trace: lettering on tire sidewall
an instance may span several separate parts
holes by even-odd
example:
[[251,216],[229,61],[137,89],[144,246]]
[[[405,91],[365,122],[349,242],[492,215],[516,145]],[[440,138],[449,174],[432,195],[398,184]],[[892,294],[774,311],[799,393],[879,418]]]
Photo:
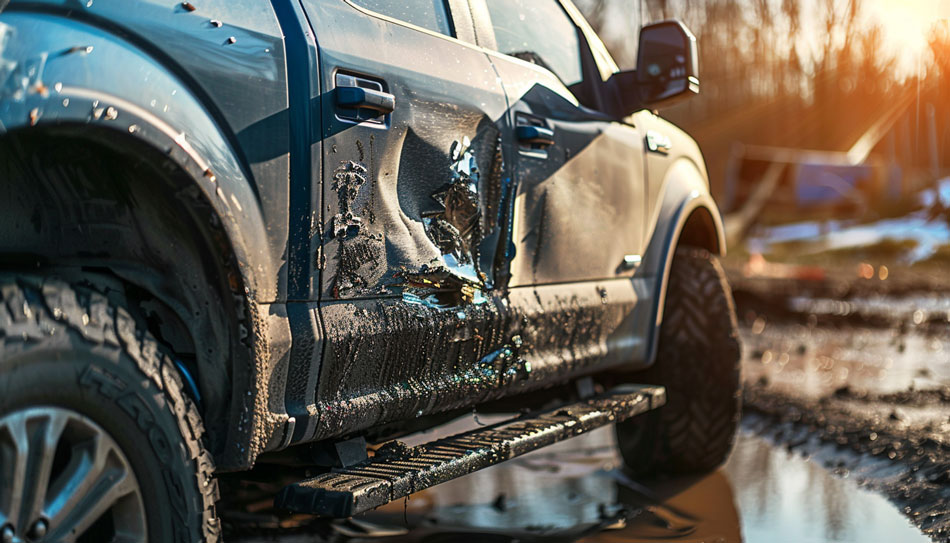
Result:
[[137,387],[128,385],[121,377],[91,363],[80,375],[79,384],[81,388],[94,392],[111,401],[132,419],[148,442],[156,457],[162,465],[161,478],[169,495],[168,504],[163,504],[171,507],[176,517],[172,524],[176,541],[187,541],[187,518],[185,489],[173,466],[175,451],[174,441],[170,441],[158,423],[152,409],[148,406]]

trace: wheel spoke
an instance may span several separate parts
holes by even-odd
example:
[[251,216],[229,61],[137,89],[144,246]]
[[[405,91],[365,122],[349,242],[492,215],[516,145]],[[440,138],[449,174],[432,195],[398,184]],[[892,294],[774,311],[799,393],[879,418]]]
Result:
[[19,535],[42,521],[48,529],[43,541],[74,542],[108,511],[113,511],[111,518],[117,541],[143,541],[146,536],[146,522],[142,496],[130,465],[116,443],[101,427],[79,414],[59,407],[35,407],[0,416],[0,527],[10,523]]
[[94,436],[91,440],[73,446],[70,461],[63,472],[50,486],[50,496],[46,503],[45,516],[50,519],[54,527],[80,503],[93,489],[95,484],[106,468],[106,460],[101,443],[101,436]]
[[113,448],[98,446],[91,463],[84,459],[78,463],[73,479],[62,486],[62,500],[56,504],[57,510],[50,510],[51,532],[49,537],[53,540],[70,541],[85,531],[120,499],[137,491],[137,485],[128,468],[120,459]]
[[12,424],[0,424],[0,527],[10,522],[15,522],[18,516],[22,493],[22,477],[17,476],[26,469],[20,465],[26,463],[26,454],[21,452],[16,444],[25,442],[21,432],[15,432]]
[[45,500],[53,462],[60,437],[68,420],[66,414],[60,411],[51,411],[31,412],[27,411],[22,416],[20,426],[22,431],[17,439],[21,455],[25,455],[25,462],[18,457],[16,478],[20,483],[20,495],[23,497],[18,521],[19,526],[27,526],[41,514]]

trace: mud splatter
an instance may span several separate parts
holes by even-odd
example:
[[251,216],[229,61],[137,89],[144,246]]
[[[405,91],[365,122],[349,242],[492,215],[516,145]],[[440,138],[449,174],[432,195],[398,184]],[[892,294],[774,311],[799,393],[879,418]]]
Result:
[[522,353],[525,348],[524,341],[520,335],[514,335],[509,342],[482,358],[478,363],[476,372],[487,379],[494,381],[499,379],[506,384],[519,380],[527,379],[532,370],[532,364],[526,360]]
[[384,443],[379,449],[375,450],[374,461],[393,460],[404,460],[410,457],[412,453],[411,449],[404,443],[398,440],[395,440]]
[[534,252],[532,260],[532,271],[534,282],[537,283],[537,274],[540,263],[541,249],[544,239],[547,214],[547,190],[545,189],[541,196],[539,205],[541,212],[536,231],[536,238],[534,248]]
[[485,212],[482,217],[483,219],[482,228],[483,232],[488,232],[493,230],[501,223],[501,216],[504,185],[503,180],[504,165],[502,141],[500,135],[496,139],[494,155],[491,168],[487,177],[487,183],[485,189]]
[[339,299],[355,292],[363,292],[371,287],[366,277],[375,273],[384,265],[385,239],[382,233],[367,234],[363,229],[367,222],[363,219],[368,216],[373,223],[372,214],[368,204],[364,205],[362,216],[357,214],[358,201],[366,201],[366,197],[360,198],[361,191],[368,186],[368,168],[361,161],[342,161],[334,173],[332,189],[337,192],[339,200],[339,212],[333,217],[330,236],[337,239],[339,243],[337,254],[337,269],[332,288],[332,296]]
[[374,269],[381,265],[380,256],[382,252],[383,238],[382,233],[373,235],[361,235],[340,244],[338,255],[338,269],[333,288],[333,297],[338,298],[355,289],[364,289],[369,286],[367,281],[361,273],[361,268],[368,265]]
[[357,233],[362,225],[362,218],[355,216],[354,204],[361,188],[367,182],[367,167],[360,162],[352,161],[343,161],[334,173],[332,189],[338,192],[340,212],[334,216],[332,228],[334,237],[341,237],[351,233]]

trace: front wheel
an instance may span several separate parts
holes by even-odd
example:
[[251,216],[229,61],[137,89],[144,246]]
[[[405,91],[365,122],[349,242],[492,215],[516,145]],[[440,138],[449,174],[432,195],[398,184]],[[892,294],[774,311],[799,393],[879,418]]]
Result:
[[735,438],[741,409],[740,380],[740,349],[734,303],[723,270],[716,257],[701,249],[685,247],[677,249],[673,260],[659,334],[657,360],[653,367],[637,374],[633,381],[666,386],[668,403],[656,412],[617,424],[616,431],[620,451],[626,466],[634,475],[647,477],[663,474],[670,475],[709,471],[719,466],[728,456]]
[[75,543],[111,542],[198,543],[219,540],[215,508],[217,492],[213,461],[203,445],[203,426],[196,408],[185,394],[171,357],[112,295],[52,279],[0,276],[0,543],[55,541]]

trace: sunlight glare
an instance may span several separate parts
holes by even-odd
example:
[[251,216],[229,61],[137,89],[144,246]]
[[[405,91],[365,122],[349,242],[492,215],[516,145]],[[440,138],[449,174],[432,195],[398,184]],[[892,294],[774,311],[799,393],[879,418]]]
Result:
[[867,14],[882,25],[885,33],[886,46],[896,52],[903,62],[916,64],[918,58],[928,47],[927,39],[931,28],[936,22],[950,17],[950,0],[866,0]]

